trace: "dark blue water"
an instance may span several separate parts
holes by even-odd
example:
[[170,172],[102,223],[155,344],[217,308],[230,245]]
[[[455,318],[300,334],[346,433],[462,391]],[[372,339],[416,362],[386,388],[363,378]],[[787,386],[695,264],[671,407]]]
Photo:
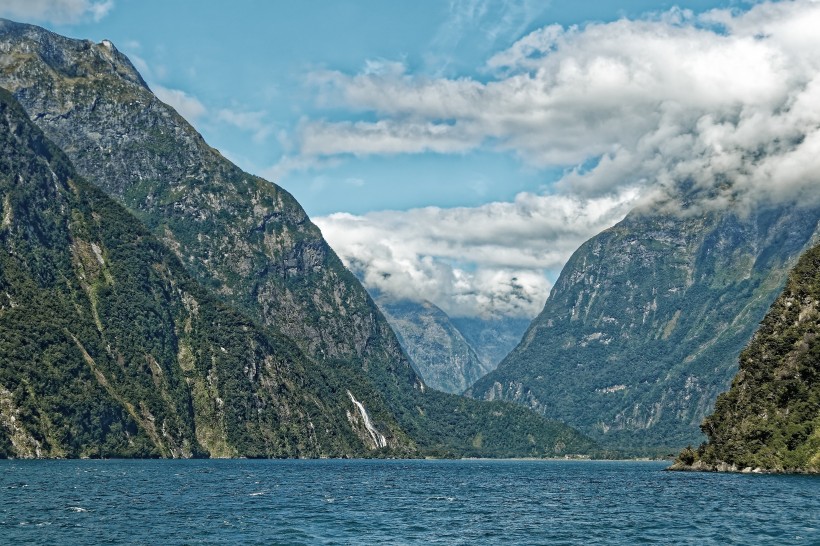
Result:
[[764,476],[662,472],[665,463],[556,461],[273,461],[219,460],[211,461],[0,461],[0,544],[600,544],[820,544],[820,478],[800,476]]

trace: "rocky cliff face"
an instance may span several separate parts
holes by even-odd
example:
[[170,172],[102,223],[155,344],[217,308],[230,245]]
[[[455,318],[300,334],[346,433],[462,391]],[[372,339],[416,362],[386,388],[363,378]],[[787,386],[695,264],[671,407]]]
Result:
[[476,353],[488,372],[494,370],[499,364],[520,342],[525,332],[531,323],[531,319],[507,317],[495,318],[465,317],[451,318],[452,324],[458,329]]
[[199,280],[233,305],[279,328],[314,358],[354,360],[364,366],[389,367],[389,372],[413,383],[413,373],[388,327],[359,283],[346,270],[295,200],[280,187],[241,171],[204,142],[200,135],[177,113],[154,96],[128,60],[110,42],[96,43],[65,38],[32,26],[0,22],[0,84],[10,90],[45,134],[66,152],[82,175],[134,212],[180,259]]
[[475,397],[512,400],[584,430],[608,445],[653,450],[669,449],[700,441],[698,425],[735,374],[737,356],[783,285],[787,271],[818,232],[819,208],[788,205],[757,208],[753,212],[732,211],[674,215],[633,212],[622,222],[585,243],[568,261],[541,314],[534,320],[521,343],[494,372],[476,382],[471,391]]
[[[150,457],[242,456],[271,457],[365,456],[377,452],[411,455],[416,449],[401,431],[377,391],[348,371],[312,362],[287,338],[265,329],[217,301],[189,276],[176,258],[119,205],[78,177],[68,159],[31,124],[23,110],[6,91],[0,91],[0,324],[0,456],[29,457],[131,456]],[[387,438],[381,446],[374,443],[345,388],[370,401],[370,412]]]
[[[379,396],[372,399],[354,393],[356,399],[370,409],[383,399],[403,430],[426,452],[483,454],[500,456],[552,454],[590,449],[591,442],[574,432],[509,404],[483,404],[426,389],[407,358],[386,320],[354,276],[346,269],[293,198],[280,187],[241,171],[208,145],[187,122],[153,95],[129,61],[111,44],[68,39],[39,28],[0,20],[0,82],[18,99],[34,123],[69,156],[82,176],[122,204],[173,252],[192,277],[227,304],[292,340],[306,356],[363,384],[370,384]],[[390,435],[374,421],[379,434]]]
[[791,272],[784,290],[774,303],[748,346],[740,355],[738,372],[729,391],[718,397],[714,413],[705,419],[702,428],[709,440],[696,451],[686,450],[673,468],[678,469],[820,473],[820,244],[805,252]]
[[407,352],[426,384],[433,388],[446,392],[460,394],[490,370],[480,359],[475,351],[445,313],[431,302],[418,303],[406,300],[394,301],[380,298],[377,303],[396,333],[401,344]]

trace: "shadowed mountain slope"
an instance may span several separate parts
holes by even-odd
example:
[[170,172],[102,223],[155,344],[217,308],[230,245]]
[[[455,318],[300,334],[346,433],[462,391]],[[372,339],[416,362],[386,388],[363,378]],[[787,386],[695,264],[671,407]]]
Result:
[[77,176],[67,157],[46,139],[7,92],[0,90],[0,246],[0,454],[17,457],[152,456],[172,457],[219,456],[276,457],[365,456],[377,449],[347,390],[364,401],[387,438],[384,454],[413,454],[416,448],[397,426],[379,393],[351,367],[330,367],[310,361],[288,338],[265,329],[219,302],[190,277],[176,258],[119,205]]
[[460,394],[489,370],[479,358],[475,351],[445,313],[440,308],[429,302],[417,303],[409,300],[393,301],[382,297],[377,303],[396,333],[401,344],[411,359],[427,385],[445,392]]
[[729,391],[719,396],[714,413],[705,419],[702,428],[708,439],[697,451],[687,450],[682,453],[673,469],[723,470],[758,470],[780,472],[805,472],[820,473],[820,244],[804,253],[790,274],[784,290],[774,303],[748,346],[740,355],[738,372]]
[[514,401],[579,428],[608,446],[658,453],[701,442],[698,426],[736,371],[737,357],[781,289],[788,271],[802,251],[818,236],[819,207],[785,204],[760,206],[750,211],[734,210],[697,212],[685,208],[678,215],[635,211],[616,226],[597,235],[580,247],[567,262],[541,314],[534,320],[519,346],[494,371],[477,382],[470,391],[474,397]]
[[240,170],[205,143],[201,136],[176,112],[156,98],[128,60],[111,44],[69,39],[36,27],[3,20],[0,24],[0,84],[9,89],[46,136],[64,150],[82,176],[122,204],[177,256],[194,278],[229,305],[290,338],[307,357],[333,368],[360,370],[361,381],[370,383],[382,396],[399,425],[423,451],[493,455],[535,455],[588,449],[591,442],[566,427],[543,419],[513,405],[480,403],[426,389],[400,346],[390,326],[355,277],[344,266],[292,196],[277,186]]

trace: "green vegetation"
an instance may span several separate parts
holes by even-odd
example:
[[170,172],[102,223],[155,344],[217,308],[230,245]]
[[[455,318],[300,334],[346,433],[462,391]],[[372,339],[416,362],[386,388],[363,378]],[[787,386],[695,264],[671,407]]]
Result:
[[633,212],[625,220],[582,245],[567,263],[541,315],[535,319],[520,345],[495,370],[477,382],[470,391],[476,397],[516,401],[578,428],[609,448],[620,449],[635,455],[659,455],[675,453],[688,444],[697,445],[703,440],[698,427],[720,392],[725,391],[736,371],[737,357],[782,287],[788,271],[817,231],[818,207],[784,205],[745,211],[728,211],[678,216]]
[[729,390],[718,398],[714,413],[703,420],[702,429],[709,439],[696,451],[689,449],[678,457],[677,468],[742,470],[746,469],[782,472],[820,472],[820,244],[804,253],[790,274],[784,291],[773,304],[750,344],[740,355],[738,372]]
[[432,453],[471,457],[558,457],[567,455],[599,453],[596,444],[570,427],[554,421],[550,421],[525,408],[508,402],[484,402],[428,390],[425,395],[417,398],[417,416],[401,416],[412,436]]
[[[0,195],[5,203],[0,231],[0,366],[0,448],[5,456],[106,457],[192,457],[209,455],[260,457],[398,455],[414,454],[415,449],[390,416],[379,393],[344,366],[330,367],[310,361],[283,335],[264,329],[213,298],[188,276],[176,258],[121,207],[76,176],[65,156],[42,136],[7,92],[0,93]],[[380,429],[389,439],[389,448],[372,454],[363,429],[346,416],[352,408],[346,390],[354,391],[380,419]]]
[[[11,214],[54,219],[39,232],[13,220],[5,233],[19,272],[5,279],[16,308],[0,311],[0,318],[17,334],[57,328],[60,349],[75,370],[53,384],[62,386],[67,376],[83,375],[101,403],[121,413],[113,433],[121,445],[139,447],[141,456],[195,456],[207,453],[223,456],[410,456],[432,453],[510,454],[561,453],[591,444],[576,432],[518,408],[505,410],[426,390],[374,302],[328,246],[296,201],[283,189],[241,171],[208,146],[190,125],[153,95],[125,57],[106,47],[62,37],[33,26],[5,23],[0,28],[0,43],[10,51],[26,51],[0,70],[0,85],[7,85],[50,140],[67,151],[83,182],[59,153],[51,155],[68,168],[55,195],[38,198],[49,187],[45,173],[23,198],[16,173],[32,168],[27,163],[8,167],[6,173]],[[388,449],[370,450],[369,437],[346,391],[364,403],[377,429],[388,438]],[[15,383],[7,414],[41,406],[50,420],[57,410]],[[18,346],[7,348],[17,367],[9,376],[24,377],[49,349],[35,342],[28,361]],[[13,446],[49,428],[45,418],[8,437]],[[56,308],[40,317],[27,317],[29,301],[39,297]],[[526,422],[519,430],[507,418],[519,412]],[[55,400],[68,387],[55,386]],[[120,203],[107,201],[97,187]],[[123,446],[111,452],[128,457]]]

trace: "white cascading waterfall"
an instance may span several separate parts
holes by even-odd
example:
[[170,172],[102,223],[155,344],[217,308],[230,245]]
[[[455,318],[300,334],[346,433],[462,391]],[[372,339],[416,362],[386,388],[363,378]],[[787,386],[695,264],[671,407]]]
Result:
[[379,449],[387,446],[386,438],[374,427],[365,408],[362,403],[357,400],[352,393],[348,389],[347,393],[353,403],[356,407],[364,423],[365,427],[369,433],[375,444]]

